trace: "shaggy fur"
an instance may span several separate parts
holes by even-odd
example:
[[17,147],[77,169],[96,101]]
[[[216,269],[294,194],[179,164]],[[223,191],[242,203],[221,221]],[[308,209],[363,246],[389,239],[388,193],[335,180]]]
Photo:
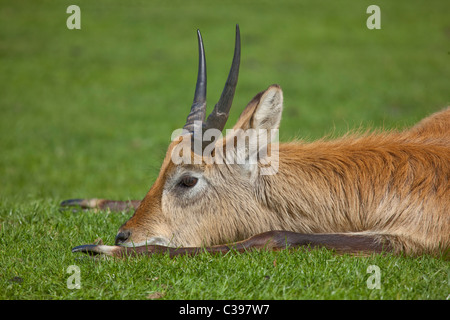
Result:
[[[172,150],[189,140],[181,137],[170,144],[158,178],[131,218],[119,230],[121,245],[163,244],[170,246],[192,247],[209,246],[238,241],[272,230],[284,230],[309,235],[307,244],[322,245],[345,252],[360,251],[379,252],[382,248],[398,253],[417,254],[436,254],[450,247],[450,107],[425,119],[409,130],[360,134],[350,134],[335,140],[324,139],[311,143],[293,142],[280,144],[278,173],[274,175],[259,175],[261,165],[209,164],[204,158],[199,165],[176,165],[170,161]],[[283,96],[280,87],[275,85],[257,95],[248,105],[233,128],[238,129],[278,128],[281,117]],[[181,188],[179,180],[188,175],[196,177],[199,182],[192,188]],[[221,143],[228,148],[234,146],[232,137],[227,136]]]

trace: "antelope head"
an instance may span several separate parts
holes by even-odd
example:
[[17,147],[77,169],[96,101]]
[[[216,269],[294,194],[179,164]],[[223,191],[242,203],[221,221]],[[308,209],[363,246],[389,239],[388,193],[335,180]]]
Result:
[[[269,230],[273,227],[268,209],[263,200],[263,176],[259,174],[261,169],[261,162],[249,163],[249,147],[239,148],[235,141],[249,129],[264,130],[278,129],[281,118],[282,106],[282,91],[278,85],[273,85],[253,98],[243,112],[234,127],[234,133],[218,138],[209,145],[215,146],[213,152],[204,153],[208,146],[201,140],[202,134],[210,129],[222,132],[228,118],[238,79],[240,60],[240,28],[236,26],[234,57],[225,86],[218,102],[206,120],[206,88],[207,84],[205,52],[201,35],[198,30],[199,63],[197,81],[193,103],[181,134],[174,138],[169,146],[158,177],[130,219],[121,226],[116,237],[116,245],[127,246],[157,245],[172,246],[195,246],[212,245],[243,239],[255,234]],[[231,161],[229,156],[222,164],[212,160],[218,150],[226,150],[231,159],[244,158],[242,162]],[[178,162],[173,161],[174,155],[191,160]]]

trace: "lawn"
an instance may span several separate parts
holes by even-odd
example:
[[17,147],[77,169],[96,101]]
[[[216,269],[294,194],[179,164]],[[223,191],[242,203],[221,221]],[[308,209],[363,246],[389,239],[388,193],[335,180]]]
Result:
[[[81,31],[66,28],[67,8],[73,1],[0,1],[0,299],[404,299],[450,299],[450,271],[448,262],[438,258],[385,256],[361,257],[339,256],[327,250],[266,252],[170,258],[164,255],[121,260],[95,259],[71,252],[72,247],[102,238],[105,244],[112,244],[118,228],[132,213],[59,211],[59,202],[72,198],[142,199],[156,177],[172,132],[184,124],[192,100],[197,72],[197,27],[202,31],[208,63],[208,98],[210,110],[219,97],[226,79],[233,52],[235,23],[239,23],[242,37],[242,56],[239,82],[229,122],[230,128],[252,96],[274,83],[280,84],[284,91],[285,107],[279,135],[283,142],[298,136],[309,141],[330,133],[338,135],[352,128],[403,128],[450,104],[450,23],[448,19],[450,3],[445,1],[375,1],[381,9],[381,30],[369,30],[366,26],[368,1],[173,1],[76,1],[81,10]],[[79,268],[80,289],[68,289],[68,268],[74,265]],[[379,267],[379,288],[371,288],[374,273],[367,272],[370,265]]]

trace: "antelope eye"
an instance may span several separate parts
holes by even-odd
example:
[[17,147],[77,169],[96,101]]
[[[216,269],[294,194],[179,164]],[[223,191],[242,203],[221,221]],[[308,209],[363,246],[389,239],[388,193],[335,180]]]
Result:
[[183,177],[182,177],[179,183],[179,184],[181,187],[190,188],[194,187],[197,183],[198,182],[198,178],[190,176],[185,176]]

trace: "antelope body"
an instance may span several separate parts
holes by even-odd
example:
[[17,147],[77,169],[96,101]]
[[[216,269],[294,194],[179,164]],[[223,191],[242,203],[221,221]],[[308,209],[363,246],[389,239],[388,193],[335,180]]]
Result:
[[[115,246],[87,245],[76,247],[73,251],[116,255],[163,252],[174,254],[196,253],[204,250],[212,252],[225,252],[232,248],[240,251],[256,248],[277,249],[302,246],[323,246],[343,253],[371,253],[390,252],[414,255],[440,253],[449,249],[450,239],[450,107],[432,115],[408,130],[357,134],[350,134],[335,140],[323,139],[312,143],[294,142],[277,144],[277,174],[261,176],[262,162],[237,164],[232,162],[218,164],[208,161],[211,156],[193,149],[195,121],[199,121],[204,131],[210,127],[223,131],[237,82],[240,57],[240,38],[237,26],[234,58],[228,79],[221,97],[210,116],[205,122],[206,94],[206,65],[202,40],[199,32],[199,72],[194,102],[184,127],[185,132],[170,144],[158,177],[143,200],[127,202],[94,199],[64,201],[62,205],[80,205],[87,208],[114,209],[136,208],[134,214],[118,231]],[[283,94],[279,85],[274,85],[256,95],[245,108],[233,129],[240,132],[250,129],[266,130],[279,129],[283,105]],[[249,158],[245,150],[236,148],[234,135],[227,135],[215,143],[232,151],[234,157]],[[176,164],[171,160],[174,150],[189,150],[189,157],[198,161],[188,164]]]

